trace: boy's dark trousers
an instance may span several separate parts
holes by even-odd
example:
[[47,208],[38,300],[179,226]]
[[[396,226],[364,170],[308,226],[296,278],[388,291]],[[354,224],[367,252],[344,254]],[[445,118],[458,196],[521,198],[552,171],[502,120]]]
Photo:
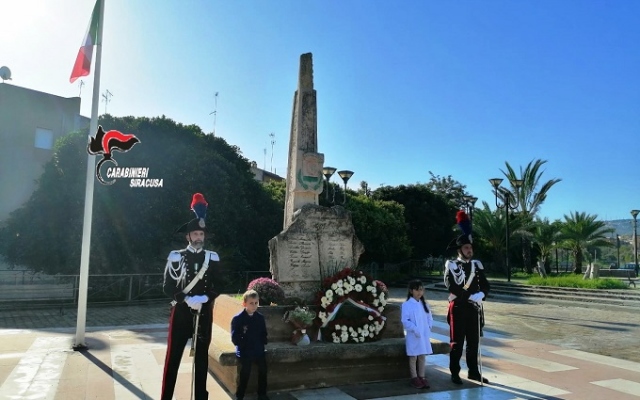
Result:
[[259,358],[243,357],[239,357],[240,365],[240,371],[239,384],[236,393],[236,399],[243,399],[245,394],[253,363],[255,362],[258,367],[258,391],[257,389],[258,396],[266,396],[267,390],[267,372],[266,357],[263,356]]

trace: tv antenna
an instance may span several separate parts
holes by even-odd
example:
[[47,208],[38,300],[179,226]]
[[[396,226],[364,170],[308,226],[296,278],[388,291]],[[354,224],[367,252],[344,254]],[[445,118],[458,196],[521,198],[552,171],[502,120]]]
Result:
[[108,90],[107,90],[102,94],[103,100],[101,100],[105,102],[105,114],[107,114],[107,106],[111,99],[111,97],[114,95]]
[[83,80],[80,80],[78,84],[79,88],[79,96],[77,97],[81,97],[81,94],[82,88],[85,84]]
[[271,132],[269,135],[271,139],[271,167],[270,171],[273,172],[273,149],[275,142],[276,144],[275,137],[275,133]]
[[213,127],[213,131],[212,135],[215,136],[216,123],[217,115],[217,104],[218,92],[215,92],[214,97],[214,111],[213,111],[208,115],[212,115],[214,116]]

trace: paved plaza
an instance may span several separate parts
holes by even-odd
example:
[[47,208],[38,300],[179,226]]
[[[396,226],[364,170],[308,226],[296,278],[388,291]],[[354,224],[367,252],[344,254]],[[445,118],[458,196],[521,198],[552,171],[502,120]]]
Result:
[[[629,307],[602,307],[577,303],[545,304],[540,300],[526,302],[521,300],[492,300],[485,303],[487,326],[482,343],[482,361],[484,374],[492,383],[484,386],[465,380],[461,387],[453,385],[449,379],[447,355],[427,356],[427,376],[431,383],[431,390],[411,389],[407,380],[365,384],[357,384],[328,388],[268,393],[274,400],[355,399],[501,399],[640,399],[640,353],[636,344],[640,337],[640,317]],[[87,351],[75,352],[71,348],[75,334],[75,309],[66,309],[61,313],[59,309],[0,311],[0,399],[101,399],[158,399],[166,347],[168,306],[162,302],[134,307],[90,307],[87,314]],[[433,334],[434,339],[447,341],[448,326],[444,321],[445,293],[429,291],[427,295],[436,319]],[[181,367],[175,396],[177,400],[190,399],[191,360],[186,351]],[[211,399],[234,399],[211,376],[207,383]],[[404,301],[404,289],[391,289],[392,302]]]

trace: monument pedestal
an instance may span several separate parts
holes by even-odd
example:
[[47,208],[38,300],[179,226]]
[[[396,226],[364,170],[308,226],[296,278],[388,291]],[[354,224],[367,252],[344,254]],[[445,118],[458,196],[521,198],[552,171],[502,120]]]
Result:
[[[404,379],[409,377],[408,364],[398,306],[388,305],[384,314],[389,321],[382,340],[357,344],[335,344],[327,342],[313,342],[308,346],[295,346],[288,341],[294,328],[281,320],[286,307],[269,306],[260,307],[258,311],[265,315],[270,342],[267,346],[268,386],[269,390],[280,390],[337,386],[338,385]],[[229,330],[232,317],[242,310],[241,301],[226,295],[217,297],[214,309],[214,320],[212,341],[209,351],[209,368],[227,390],[235,394],[239,377],[239,368]],[[449,344],[431,339],[434,354],[449,353]],[[257,371],[251,376],[247,394],[257,391]]]

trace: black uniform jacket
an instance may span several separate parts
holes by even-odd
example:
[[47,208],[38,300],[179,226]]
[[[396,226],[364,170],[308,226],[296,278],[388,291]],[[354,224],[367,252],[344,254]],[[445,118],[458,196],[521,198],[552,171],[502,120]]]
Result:
[[[186,249],[173,251],[169,255],[164,275],[163,292],[178,303],[182,303],[186,296],[205,295],[209,296],[209,302],[212,302],[219,295],[214,290],[214,281],[216,274],[216,264],[219,260],[218,254],[214,252],[208,251],[202,249],[198,251],[189,246]],[[208,268],[204,275],[187,294],[182,292],[185,287],[194,279],[205,263],[205,257],[209,257]]]

